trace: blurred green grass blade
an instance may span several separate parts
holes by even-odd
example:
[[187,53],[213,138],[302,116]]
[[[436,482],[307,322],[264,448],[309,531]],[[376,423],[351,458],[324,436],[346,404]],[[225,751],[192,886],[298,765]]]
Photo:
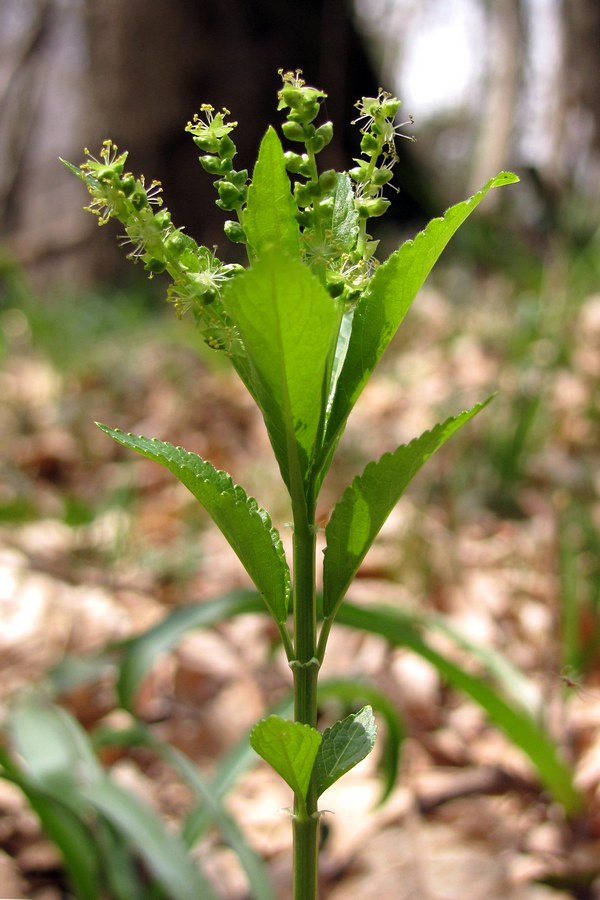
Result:
[[183,754],[175,748],[164,744],[158,744],[157,749],[168,762],[181,773],[182,777],[201,799],[211,818],[226,842],[235,853],[246,874],[253,900],[275,900],[275,893],[271,887],[268,872],[261,858],[249,845],[236,821],[225,808],[218,792],[210,782],[204,778],[196,766]]
[[399,446],[393,453],[386,453],[379,460],[370,462],[361,474],[354,479],[335,506],[325,530],[327,545],[324,552],[323,569],[323,609],[326,617],[332,618],[371,545],[394,507],[413,478],[428,459],[459,429],[478,413],[490,402],[490,398],[428,430],[407,444]]
[[156,625],[132,639],[120,645],[122,655],[117,686],[119,701],[125,709],[131,710],[134,704],[136,692],[141,682],[159,655],[175,647],[189,631],[198,628],[209,627],[223,620],[242,614],[264,612],[264,605],[259,595],[253,591],[238,590],[221,596],[215,599],[197,604],[192,604],[177,608],[171,612]]
[[118,443],[164,466],[175,475],[207,511],[234,551],[262,596],[276,623],[286,622],[290,591],[290,575],[280,535],[272,525],[269,515],[240,485],[235,485],[228,473],[217,469],[209,462],[195,454],[158,439],[132,435],[97,423],[99,428]]
[[42,789],[16,767],[6,752],[0,748],[0,775],[14,784],[21,790],[39,819],[44,833],[55,844],[62,856],[73,888],[78,900],[96,900],[101,894],[101,864],[98,849],[85,823],[68,807]]
[[[102,726],[94,730],[93,738],[95,747],[125,747],[142,746],[151,748],[175,770],[197,795],[201,802],[193,812],[201,811],[206,825],[211,824],[218,828],[226,843],[233,849],[246,873],[253,900],[276,900],[270,885],[268,873],[262,860],[248,844],[241,830],[222,802],[226,789],[233,781],[224,786],[217,778],[207,779],[187,756],[171,745],[156,738],[151,729],[142,723],[134,721],[130,728],[116,730]],[[244,750],[248,760],[239,773],[244,772],[255,759],[246,738]],[[192,848],[195,838],[184,825],[182,836],[186,845]],[[219,770],[223,767],[220,761]]]
[[69,807],[76,813],[83,816],[87,810],[87,804],[82,800],[78,783],[92,783],[103,777],[103,770],[95,755],[87,734],[77,721],[64,710],[39,698],[30,697],[16,704],[10,712],[8,723],[8,731],[13,748],[23,760],[30,778],[43,790]]
[[416,618],[426,630],[432,631],[436,630],[448,637],[460,648],[468,651],[471,657],[479,660],[501,688],[503,696],[521,707],[535,719],[539,719],[541,713],[540,704],[540,695],[535,685],[504,656],[490,647],[482,646],[461,634],[441,615],[425,614]]
[[[216,771],[211,780],[210,784],[213,795],[220,799],[228,792],[242,775],[256,763],[256,755],[249,742],[249,733],[248,731],[218,763]],[[183,832],[184,839],[189,846],[193,846],[200,838],[205,830],[211,823],[210,809],[199,806],[190,812],[185,824]],[[284,717],[290,716],[293,709],[293,701],[291,695],[271,709],[271,713]]]
[[528,713],[507,702],[502,696],[480,677],[473,675],[429,645],[421,635],[418,626],[411,622],[410,617],[391,607],[365,609],[345,602],[340,608],[337,620],[339,624],[379,635],[392,644],[407,647],[431,663],[445,678],[449,683],[463,691],[485,710],[493,723],[504,731],[511,741],[527,755],[537,771],[540,780],[570,815],[582,807],[582,799],[574,787],[572,770],[559,756],[555,745],[547,734]]
[[390,699],[375,687],[358,679],[341,678],[339,679],[330,679],[319,684],[318,689],[319,703],[327,699],[334,698],[345,703],[368,703],[383,718],[386,728],[385,738],[379,764],[379,769],[383,777],[383,791],[377,805],[382,805],[392,792],[396,782],[402,745],[405,736],[403,724],[397,709]]
[[[134,858],[128,843],[123,840],[123,836],[104,818],[99,816],[95,824],[94,833],[95,840],[103,861],[103,872],[107,885],[109,900],[149,900],[152,895],[147,880],[140,878],[138,858]],[[160,900],[166,896],[161,891],[159,895]]]
[[200,897],[207,900],[216,900],[216,895],[212,887],[194,863],[184,843],[173,833],[169,831],[150,807],[106,776],[92,784],[82,785],[81,793],[103,817],[107,819],[137,852],[148,870],[157,881],[167,897],[173,900],[196,900]]

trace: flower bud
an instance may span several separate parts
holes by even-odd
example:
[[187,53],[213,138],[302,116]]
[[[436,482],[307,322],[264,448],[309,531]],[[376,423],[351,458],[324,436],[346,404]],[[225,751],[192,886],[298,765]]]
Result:
[[248,169],[243,169],[238,171],[231,171],[229,175],[229,180],[235,185],[240,188],[246,185],[248,178]]
[[239,243],[246,244],[246,235],[242,226],[238,221],[232,220],[227,220],[224,224],[224,232],[228,239],[235,243]]
[[241,203],[244,199],[244,192],[242,191],[231,182],[222,180],[218,182],[216,186],[219,196],[219,204],[222,209],[233,209]]
[[330,296],[333,298],[339,297],[344,291],[345,283],[343,276],[336,272],[328,271],[325,276],[326,284],[326,288]]
[[130,197],[135,188],[136,182],[136,178],[130,173],[121,177],[120,186],[123,193],[126,197]]
[[305,207],[311,205],[312,202],[319,197],[320,191],[318,183],[312,182],[305,184],[298,182],[294,185],[294,195],[296,202],[299,207]]
[[390,97],[390,98],[383,101],[381,105],[381,111],[384,117],[389,119],[393,119],[396,115],[401,105],[401,101],[394,97]]
[[306,209],[297,211],[295,218],[299,225],[303,228],[310,228],[314,223],[314,212],[310,209]]
[[186,250],[192,250],[195,246],[194,239],[185,234],[180,230],[176,230],[167,236],[164,242],[165,250],[178,255],[182,254]]
[[331,191],[335,188],[337,181],[337,174],[335,170],[331,169],[323,172],[319,177],[319,186],[322,193],[327,193]]
[[218,157],[210,155],[199,156],[199,161],[204,170],[208,173],[214,175],[225,175],[231,168],[231,161],[227,159],[221,159]]
[[287,171],[293,174],[301,174],[301,169],[305,161],[304,157],[305,155],[298,154],[288,150],[284,155],[285,161],[285,166]]
[[219,141],[218,150],[218,154],[221,159],[231,159],[236,155],[237,151],[236,147],[232,139],[226,134]]
[[135,187],[130,196],[130,200],[135,209],[139,211],[143,208],[148,205],[148,201],[146,192],[142,184],[138,181],[135,186]]
[[373,173],[371,177],[371,182],[376,186],[380,187],[388,183],[393,177],[393,173],[391,169],[387,168],[376,168]]
[[167,209],[163,209],[156,213],[154,217],[155,222],[161,230],[168,228],[171,224],[171,214]]
[[302,87],[298,87],[291,85],[286,85],[281,90],[279,95],[284,104],[291,109],[298,109],[303,103],[303,91]]
[[118,174],[112,166],[98,166],[94,174],[98,181],[104,184],[116,184],[118,180]]
[[355,202],[355,206],[360,217],[365,218],[377,217],[383,215],[390,206],[390,201],[380,197],[378,198],[364,198]]
[[354,181],[359,182],[365,182],[368,178],[368,166],[365,160],[355,160],[359,165],[349,170],[349,174]]
[[219,139],[212,134],[207,132],[193,136],[193,140],[197,147],[206,153],[217,154],[219,150]]
[[146,255],[143,260],[145,269],[152,274],[159,274],[165,271],[167,265],[163,261],[148,255]]
[[380,143],[369,131],[362,136],[360,147],[362,152],[368,155],[378,154],[381,148]]
[[282,131],[284,135],[288,140],[304,142],[305,138],[305,131],[302,125],[297,122],[291,121],[287,121],[282,124]]
[[321,148],[327,146],[331,142],[333,135],[333,124],[330,122],[326,122],[317,128],[315,138],[317,138],[323,143]]

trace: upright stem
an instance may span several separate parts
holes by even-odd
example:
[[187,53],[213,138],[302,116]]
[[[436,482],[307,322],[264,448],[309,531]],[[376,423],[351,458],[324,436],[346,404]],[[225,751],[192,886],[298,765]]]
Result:
[[[295,721],[316,727],[317,715],[317,685],[319,665],[316,656],[317,624],[315,571],[316,565],[316,532],[314,518],[314,503],[304,508],[300,516],[294,510],[294,543],[293,550],[294,572],[293,614],[294,618],[295,658],[293,662]],[[311,783],[305,804],[295,800],[293,825],[294,845],[293,864],[294,900],[316,900],[318,893],[318,848],[319,826],[316,791]]]

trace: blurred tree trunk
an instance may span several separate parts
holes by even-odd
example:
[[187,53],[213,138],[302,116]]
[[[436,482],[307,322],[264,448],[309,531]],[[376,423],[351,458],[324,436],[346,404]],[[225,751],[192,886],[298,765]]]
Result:
[[565,113],[565,164],[575,182],[582,192],[596,200],[600,198],[600,2],[596,0],[561,0],[564,56],[563,83]]
[[[202,102],[228,107],[239,124],[235,137],[239,152],[238,165],[251,167],[267,123],[277,121],[278,68],[303,69],[307,81],[328,90],[326,114],[341,125],[354,118],[353,102],[362,94],[376,92],[377,82],[353,21],[351,4],[342,0],[230,0],[225,4],[204,0],[116,0],[4,0],[6,7],[0,6],[0,32],[11,19],[20,26],[19,53],[13,53],[9,88],[0,93],[0,118],[8,137],[0,147],[0,168],[6,175],[0,183],[0,241],[5,241],[19,259],[33,263],[62,261],[89,278],[117,276],[123,255],[114,241],[118,226],[97,230],[91,217],[80,212],[85,200],[84,188],[58,164],[58,155],[80,163],[84,144],[95,154],[106,136],[128,151],[131,170],[163,181],[165,202],[173,212],[174,220],[207,245],[218,242],[224,252],[228,246],[222,235],[222,214],[215,206],[212,182],[197,163],[198,151],[183,128]],[[328,164],[346,167],[357,149],[342,126],[328,152]],[[63,59],[61,82],[54,84],[51,70]]]
[[3,0],[0,4],[0,246],[7,245],[9,254],[26,263],[35,259],[43,259],[77,246],[82,236],[80,208],[81,191],[58,162],[58,155],[68,156],[79,142],[78,121],[83,99],[81,84],[84,65],[84,40],[79,12],[79,0]]
[[[498,0],[487,8],[489,45],[486,102],[478,116],[471,177],[469,187],[471,193],[479,189],[489,177],[502,169],[510,155],[511,148],[514,142],[514,131],[524,63],[524,33],[521,0]],[[487,203],[488,213],[499,195],[493,193]]]
[[[278,121],[276,93],[281,83],[277,69],[303,69],[306,80],[328,91],[327,114],[340,123],[353,119],[352,100],[377,86],[360,40],[354,28],[349,5],[341,0],[256,0],[230,0],[226,4],[204,0],[153,0],[150,15],[147,0],[87,0],[87,29],[90,53],[89,103],[90,119],[86,128],[87,141],[95,147],[108,135],[120,146],[129,150],[132,170],[163,181],[166,201],[174,216],[194,237],[210,246],[218,242],[222,252],[235,252],[222,237],[223,214],[216,208],[212,181],[197,163],[198,151],[183,127],[203,101],[217,108],[227,107],[239,124],[234,136],[238,149],[237,166],[251,168],[262,136],[269,123]],[[350,159],[341,131],[329,151],[331,165],[347,166]]]

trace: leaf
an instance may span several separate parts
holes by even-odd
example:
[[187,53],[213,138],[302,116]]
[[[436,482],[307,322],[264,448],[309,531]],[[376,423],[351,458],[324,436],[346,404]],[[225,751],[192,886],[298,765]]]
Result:
[[96,757],[86,733],[77,721],[64,710],[38,698],[31,697],[20,702],[11,710],[8,729],[14,749],[24,761],[28,774],[39,787],[78,814],[82,814],[85,806],[82,802],[76,779],[92,782],[102,777],[102,767]]
[[483,189],[469,199],[450,208],[443,217],[434,219],[411,241],[407,241],[378,268],[354,312],[352,335],[340,377],[327,428],[322,467],[326,469],[346,421],[357,399],[428,275],[452,236],[491,189],[518,181],[517,176],[503,171],[486,184]]
[[451,435],[487,405],[488,400],[434,427],[406,445],[402,445],[393,453],[384,454],[378,461],[369,463],[361,475],[356,477],[336,505],[325,530],[327,545],[324,553],[323,576],[323,607],[326,618],[333,616],[373,541],[407,486],[428,458],[440,448]]
[[[365,609],[344,601],[337,614],[338,624],[378,635],[395,646],[407,647],[433,664],[449,682],[465,693],[486,712],[493,723],[504,730],[511,741],[527,755],[542,781],[556,799],[570,813],[580,810],[583,800],[574,786],[572,770],[560,756],[553,742],[534,716],[510,699],[507,703],[501,692],[485,681],[482,676],[472,675],[439,651],[433,649],[423,636],[423,628],[428,628],[428,622],[418,615],[410,615],[398,609],[385,607]],[[245,601],[229,596],[190,608],[190,623],[194,615],[199,614],[198,626],[212,623],[236,614],[260,612],[259,600],[249,595]],[[220,763],[212,785],[220,797],[227,792],[235,781],[250,765],[251,760],[246,739],[244,737]],[[198,814],[192,815],[186,829],[186,839],[192,844],[199,836],[209,820],[200,809]],[[380,710],[375,697],[365,692],[365,699]],[[286,700],[280,711],[285,715],[290,707]],[[203,619],[204,606],[210,607],[207,619]],[[320,688],[328,696],[328,685],[324,683]],[[432,627],[438,631],[440,622],[432,622]],[[485,653],[481,652],[477,656],[485,662]],[[495,662],[491,674],[498,670]]]
[[337,173],[336,184],[333,195],[333,204],[331,212],[331,242],[337,250],[351,250],[355,245],[359,227],[358,214],[354,202],[354,194],[350,177],[345,173]]
[[159,655],[168,651],[177,645],[184,635],[193,629],[207,627],[236,615],[263,612],[264,606],[259,596],[249,591],[235,591],[199,604],[189,604],[175,609],[170,612],[153,627],[119,645],[116,649],[120,649],[123,655],[119,670],[117,689],[120,702],[125,709],[132,710],[136,692],[151,666]]
[[391,645],[407,647],[432,664],[448,682],[468,695],[486,712],[493,723],[504,731],[512,743],[526,754],[534,766],[540,779],[569,815],[582,809],[583,800],[574,785],[574,776],[571,767],[561,758],[553,741],[535,718],[511,701],[507,701],[480,675],[474,675],[440,651],[433,648],[420,633],[418,616],[415,622],[409,615],[393,607],[362,608],[346,602],[341,605],[337,617],[338,624],[354,628],[360,631],[379,635]]
[[297,798],[305,801],[314,763],[322,738],[320,733],[309,725],[286,720],[276,715],[271,715],[255,725],[250,734],[250,745],[289,785]]
[[230,544],[262,596],[272,616],[281,624],[286,621],[290,592],[290,576],[281,539],[276,529],[272,526],[268,513],[238,485],[234,485],[230,476],[195,454],[162,441],[124,433],[98,423],[98,427],[117,442],[161,464],[171,471],[204,507]]
[[366,705],[362,710],[343,719],[324,731],[315,761],[314,767],[317,797],[319,796],[342,776],[366,757],[373,748],[377,731],[372,708]]
[[519,706],[535,718],[539,718],[542,714],[540,692],[531,680],[515,667],[509,659],[491,647],[482,645],[459,633],[450,623],[445,616],[433,614],[420,614],[419,620],[424,628],[429,632],[437,631],[454,642],[457,647],[468,652],[472,659],[480,661],[502,690],[502,694],[506,699]]
[[[235,744],[233,748],[218,760],[216,771],[211,781],[211,789],[218,798],[224,797],[236,782],[256,761],[256,756],[249,739],[249,732]],[[193,846],[200,838],[212,820],[209,810],[203,805],[191,811],[186,821],[183,832],[183,836],[189,846]],[[272,713],[281,716],[288,716],[292,714],[293,706],[293,698],[289,695],[272,709]]]
[[319,702],[333,697],[344,702],[368,702],[385,722],[385,739],[379,755],[378,768],[383,778],[383,791],[377,805],[382,805],[395,787],[402,744],[404,739],[404,728],[396,705],[383,693],[372,685],[360,679],[340,678],[321,682],[318,687]]
[[274,129],[270,126],[262,140],[248,193],[247,204],[243,219],[243,225],[249,245],[257,256],[261,256],[266,249],[276,248],[278,252],[294,257],[299,256],[299,227],[296,219],[297,207],[292,194],[281,143]]
[[158,750],[166,760],[179,770],[184,780],[201,799],[203,809],[208,810],[213,821],[224,839],[234,852],[247,877],[251,895],[254,900],[275,900],[275,895],[270,884],[267,870],[261,858],[247,842],[242,831],[235,820],[224,806],[218,793],[210,782],[204,778],[196,766],[182,753],[170,745],[154,742]]
[[275,252],[263,256],[252,268],[234,279],[224,293],[224,304],[239,330],[253,369],[253,389],[265,420],[270,439],[286,485],[293,497],[309,479],[316,448],[320,447],[324,422],[324,408],[342,311],[340,303],[332,299],[316,277],[298,261]]
[[175,900],[196,900],[200,897],[210,900],[216,896],[209,883],[201,874],[184,844],[177,835],[168,830],[150,807],[106,776],[99,781],[81,788],[82,796],[92,804],[122,835],[135,849],[151,873],[156,879],[167,896]]
[[86,825],[70,808],[48,794],[30,778],[18,769],[4,750],[0,749],[0,774],[19,788],[38,817],[45,834],[56,845],[62,856],[77,897],[81,900],[96,900],[100,894],[100,880],[101,864],[97,848]]

